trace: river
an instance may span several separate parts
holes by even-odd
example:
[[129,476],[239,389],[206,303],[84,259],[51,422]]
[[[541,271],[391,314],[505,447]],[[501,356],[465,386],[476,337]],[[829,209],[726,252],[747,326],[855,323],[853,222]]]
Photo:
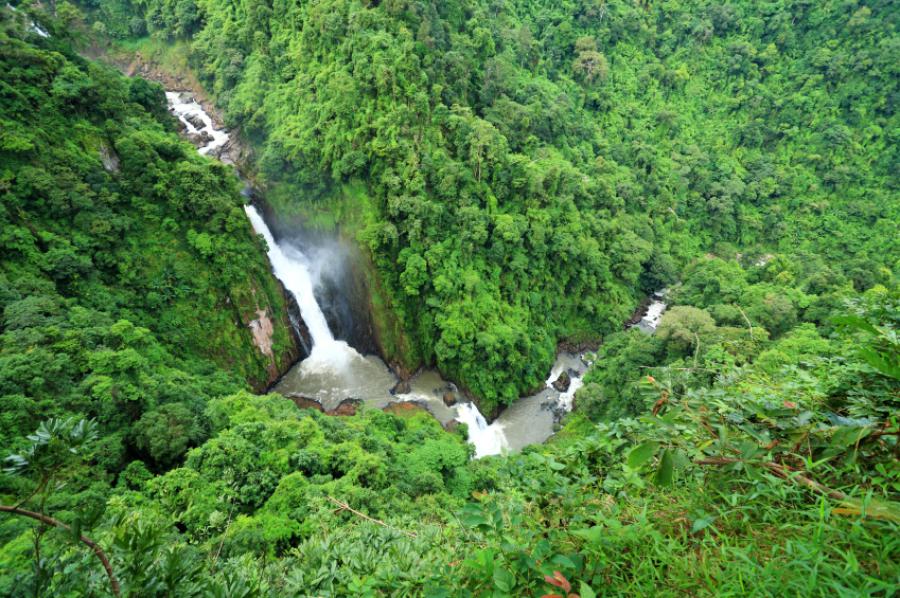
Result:
[[[287,397],[316,400],[326,410],[335,409],[345,398],[357,399],[374,408],[382,408],[394,402],[412,402],[425,409],[445,426],[454,420],[467,425],[469,442],[473,445],[476,458],[520,450],[527,445],[543,442],[553,434],[560,418],[573,407],[575,393],[581,386],[587,365],[584,356],[560,351],[542,390],[534,395],[521,398],[502,411],[497,419],[489,424],[474,403],[466,400],[454,384],[443,379],[436,370],[422,369],[398,392],[398,377],[377,355],[362,355],[345,341],[334,337],[316,294],[321,285],[322,264],[315,263],[309,256],[326,256],[318,259],[342,259],[329,252],[304,251],[289,239],[276,239],[260,211],[249,203],[244,209],[254,230],[266,240],[272,271],[296,300],[312,341],[309,356],[289,370],[273,389]],[[216,129],[212,119],[189,92],[166,92],[170,110],[183,124],[187,135],[197,146],[201,154],[214,156],[230,139],[226,130]],[[646,331],[654,329],[665,305],[659,296],[639,325]]]

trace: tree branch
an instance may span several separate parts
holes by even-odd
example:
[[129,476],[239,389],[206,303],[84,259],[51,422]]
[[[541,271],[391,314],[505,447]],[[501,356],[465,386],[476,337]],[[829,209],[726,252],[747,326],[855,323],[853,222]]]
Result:
[[412,538],[416,537],[415,533],[396,528],[380,520],[375,519],[350,507],[347,503],[339,500],[331,496],[327,496],[327,498],[339,507],[338,511],[345,510],[349,511],[358,516],[366,520],[399,532]]
[[[750,463],[764,467],[780,478],[797,483],[824,495],[836,500],[843,501],[849,497],[846,494],[840,491],[829,488],[795,470],[791,469],[787,466],[772,462],[761,462],[757,463]],[[698,465],[724,465],[738,463],[746,463],[742,459],[723,457],[714,457],[695,461]]]
[[[90,548],[101,562],[109,578],[111,589],[115,596],[120,596],[120,585],[113,571],[109,560],[104,552],[97,543],[84,535],[80,535],[79,539],[84,544]],[[30,518],[51,526],[71,531],[70,526],[56,519],[44,514],[20,508],[17,506],[0,505],[0,512],[4,512],[18,515]]]

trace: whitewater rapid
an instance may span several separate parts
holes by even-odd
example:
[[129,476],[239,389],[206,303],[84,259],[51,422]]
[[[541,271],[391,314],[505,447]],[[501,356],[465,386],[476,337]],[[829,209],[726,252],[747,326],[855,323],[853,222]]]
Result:
[[634,325],[647,334],[653,334],[659,325],[668,306],[666,302],[666,297],[669,290],[664,288],[653,293],[651,297],[651,301],[641,319]]
[[[229,134],[223,129],[216,128],[211,117],[195,99],[190,92],[166,92],[166,97],[170,110],[184,126],[188,136],[208,136],[208,141],[197,149],[201,155],[207,155],[225,146],[229,139]],[[198,122],[204,126],[197,126]]]

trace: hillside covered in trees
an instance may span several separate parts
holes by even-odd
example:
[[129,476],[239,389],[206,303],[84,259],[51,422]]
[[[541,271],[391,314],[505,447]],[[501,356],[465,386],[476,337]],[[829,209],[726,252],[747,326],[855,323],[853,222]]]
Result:
[[269,195],[280,211],[331,210],[350,182],[360,181],[365,191],[343,201],[365,203],[369,216],[358,233],[372,251],[386,298],[399,322],[400,339],[384,345],[408,366],[432,362],[485,401],[508,402],[541,382],[559,339],[583,341],[620,328],[642,294],[676,282],[681,267],[703,250],[731,258],[738,252],[784,251],[797,260],[817,259],[861,290],[886,281],[897,259],[897,152],[898,12],[891,2],[721,2],[543,1],[363,2],[356,0],[293,3],[95,0],[94,14],[112,36],[150,35],[161,40],[190,40],[189,60],[230,121],[257,145],[260,177],[280,190]]
[[[900,11],[891,1],[668,2],[511,0],[266,2],[88,0],[75,4],[14,2],[0,9],[0,434],[6,453],[0,481],[0,596],[301,596],[894,595],[900,588],[900,358],[898,290]],[[87,46],[155,58],[185,51],[188,63],[253,152],[252,170],[276,213],[338,227],[355,238],[371,256],[375,315],[384,356],[411,368],[432,363],[491,411],[543,383],[559,341],[597,345],[572,413],[551,443],[474,461],[464,425],[449,433],[427,413],[370,410],[339,418],[300,408],[279,395],[253,395],[297,356],[283,295],[243,214],[236,176],[179,139],[159,86],[79,56]],[[644,296],[667,286],[669,307],[655,335],[622,325]],[[272,353],[261,352],[246,326],[262,312],[273,321]]]

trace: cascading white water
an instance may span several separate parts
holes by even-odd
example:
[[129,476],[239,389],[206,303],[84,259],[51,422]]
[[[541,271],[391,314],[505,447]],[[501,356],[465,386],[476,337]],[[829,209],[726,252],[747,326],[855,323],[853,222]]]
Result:
[[308,265],[304,255],[289,245],[283,247],[276,243],[263,218],[253,205],[245,205],[244,209],[255,231],[263,236],[268,246],[268,256],[276,277],[281,280],[287,290],[293,294],[296,299],[302,315],[311,335],[314,347],[320,347],[335,342],[323,313],[315,299],[313,283]]
[[[224,130],[215,128],[211,117],[193,97],[189,92],[166,92],[166,97],[171,111],[185,126],[188,134],[206,134],[209,141],[197,150],[200,154],[205,155],[222,147],[229,141],[229,134]],[[204,126],[194,126],[198,119]]]
[[643,331],[652,334],[658,326],[667,307],[665,300],[667,292],[667,288],[653,293],[652,301],[648,307],[645,314],[637,325]]
[[268,256],[275,275],[295,298],[312,340],[312,349],[310,355],[301,365],[306,373],[319,373],[323,370],[339,371],[348,367],[351,362],[364,359],[344,341],[337,340],[333,337],[324,314],[316,300],[310,266],[306,256],[298,249],[287,243],[277,244],[264,220],[253,205],[245,205],[244,209],[255,231],[263,236],[268,246]]
[[573,377],[570,378],[570,383],[569,387],[566,391],[561,393],[558,400],[561,407],[566,411],[571,411],[574,405],[574,398],[576,393],[584,384],[582,377]]
[[[561,351],[545,383],[545,389],[533,395],[521,398],[506,408],[495,421],[489,425],[474,403],[462,403],[456,406],[456,419],[468,426],[468,439],[476,448],[475,458],[519,450],[528,445],[545,440],[554,433],[554,425],[562,413],[572,410],[575,393],[583,386],[582,376],[587,367],[582,356]],[[569,387],[563,392],[559,392],[552,386],[564,372],[569,375]]]
[[496,421],[489,425],[474,403],[462,403],[457,406],[457,420],[467,425],[468,431],[468,441],[475,446],[475,458],[502,453],[507,448],[508,443],[501,424]]

